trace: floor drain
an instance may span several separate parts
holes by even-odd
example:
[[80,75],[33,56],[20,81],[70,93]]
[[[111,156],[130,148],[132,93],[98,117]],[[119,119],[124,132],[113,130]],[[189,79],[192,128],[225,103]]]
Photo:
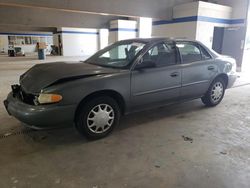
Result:
[[9,137],[19,135],[23,135],[28,134],[32,132],[34,132],[37,130],[27,129],[25,130],[16,131],[10,130],[12,131],[6,131],[6,133],[4,133],[0,134],[0,139],[8,138]]

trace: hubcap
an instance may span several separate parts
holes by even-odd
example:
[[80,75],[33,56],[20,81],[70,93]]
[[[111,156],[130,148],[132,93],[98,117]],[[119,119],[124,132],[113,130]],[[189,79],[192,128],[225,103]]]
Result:
[[211,94],[211,98],[213,102],[213,103],[217,103],[221,98],[223,94],[223,89],[224,91],[223,84],[220,82],[218,82],[214,84],[212,88]]
[[100,104],[96,106],[89,112],[87,119],[87,125],[91,132],[96,133],[103,133],[107,131],[112,125],[114,121],[114,112],[113,108],[109,105],[105,104]]

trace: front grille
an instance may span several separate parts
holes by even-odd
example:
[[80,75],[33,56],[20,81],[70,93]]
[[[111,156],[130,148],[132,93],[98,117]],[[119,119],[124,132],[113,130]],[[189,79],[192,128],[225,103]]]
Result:
[[20,92],[20,96],[22,101],[25,103],[32,105],[34,105],[34,102],[35,96],[32,94],[25,93],[21,88]]
[[27,93],[20,87],[22,86],[16,85],[13,87],[12,86],[13,96],[17,98],[23,102],[27,104],[34,105],[34,103],[35,95]]

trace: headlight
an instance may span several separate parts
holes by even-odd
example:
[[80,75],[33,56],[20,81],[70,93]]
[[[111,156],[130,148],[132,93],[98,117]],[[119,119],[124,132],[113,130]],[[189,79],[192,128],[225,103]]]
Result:
[[43,104],[56,103],[62,100],[62,96],[58,94],[49,94],[41,93],[37,99],[39,104]]

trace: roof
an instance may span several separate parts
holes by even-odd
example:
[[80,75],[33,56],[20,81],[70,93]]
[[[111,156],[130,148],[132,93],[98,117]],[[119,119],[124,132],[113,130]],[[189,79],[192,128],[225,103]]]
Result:
[[165,40],[166,42],[166,40],[173,41],[191,41],[195,42],[196,41],[184,38],[177,38],[161,37],[153,37],[151,38],[138,38],[123,40],[121,41],[126,41],[137,42],[148,43],[152,43]]
[[148,43],[155,42],[163,40],[166,40],[170,38],[166,38],[160,37],[162,38],[158,37],[153,37],[151,38],[136,38],[123,40],[121,41],[126,41],[137,42]]

